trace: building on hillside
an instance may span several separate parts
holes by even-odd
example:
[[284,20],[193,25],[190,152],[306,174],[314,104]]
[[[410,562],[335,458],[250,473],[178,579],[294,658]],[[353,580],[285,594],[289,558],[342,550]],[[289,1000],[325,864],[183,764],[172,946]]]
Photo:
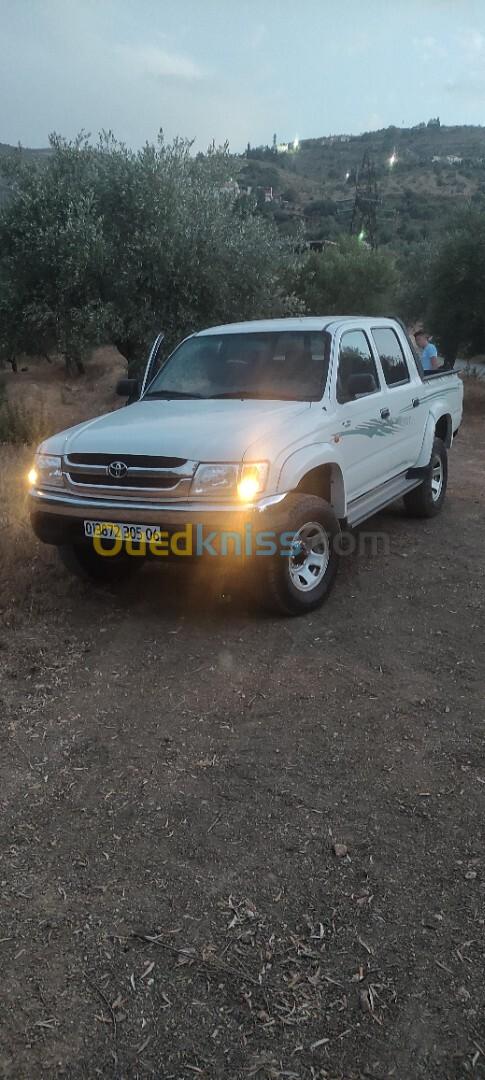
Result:
[[324,137],[320,140],[320,146],[331,146],[337,143],[348,143],[352,137],[349,135],[344,135],[332,135]]
[[436,155],[432,157],[432,163],[437,163],[453,165],[458,165],[463,163],[463,157],[455,155],[451,155],[441,156]]

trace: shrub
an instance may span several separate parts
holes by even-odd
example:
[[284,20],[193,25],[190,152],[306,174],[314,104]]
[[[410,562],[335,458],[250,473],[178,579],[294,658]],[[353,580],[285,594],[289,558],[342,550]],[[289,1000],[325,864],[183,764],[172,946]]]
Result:
[[33,443],[38,444],[54,426],[50,421],[48,412],[42,401],[36,405],[31,405],[9,402],[5,395],[5,392],[0,383],[0,444],[7,443],[18,445],[29,445]]
[[341,238],[335,246],[328,246],[322,253],[311,252],[297,277],[295,293],[304,302],[308,314],[375,314],[384,313],[392,308],[397,278],[393,259],[386,253],[373,251],[354,238]]

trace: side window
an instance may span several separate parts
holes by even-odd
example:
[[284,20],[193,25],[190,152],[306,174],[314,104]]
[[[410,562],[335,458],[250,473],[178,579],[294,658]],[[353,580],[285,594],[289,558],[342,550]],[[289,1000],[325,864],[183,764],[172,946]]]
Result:
[[373,336],[381,362],[386,382],[389,387],[411,381],[408,368],[400,342],[394,330],[390,328],[381,328],[372,330]]
[[[340,344],[337,378],[337,401],[342,404],[368,394],[376,392],[379,388],[379,380],[375,362],[373,358],[367,338],[362,330],[347,331],[342,336]],[[359,376],[357,380],[352,376]]]

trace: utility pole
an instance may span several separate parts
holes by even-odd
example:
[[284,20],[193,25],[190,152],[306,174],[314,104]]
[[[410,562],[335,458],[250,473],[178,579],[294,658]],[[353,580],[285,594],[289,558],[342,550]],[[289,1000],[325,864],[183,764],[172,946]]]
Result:
[[374,165],[367,150],[364,154],[360,167],[356,171],[355,195],[351,221],[350,232],[368,243],[372,249],[376,249],[378,245],[377,228],[377,211],[381,201],[378,186]]

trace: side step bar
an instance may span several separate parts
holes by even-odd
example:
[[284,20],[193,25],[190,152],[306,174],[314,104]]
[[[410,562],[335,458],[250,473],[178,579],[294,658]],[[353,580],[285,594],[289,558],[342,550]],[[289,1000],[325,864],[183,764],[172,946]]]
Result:
[[377,488],[353,500],[349,505],[346,521],[349,526],[353,527],[363,522],[396,500],[422,483],[422,478],[407,478],[405,472],[381,485]]

